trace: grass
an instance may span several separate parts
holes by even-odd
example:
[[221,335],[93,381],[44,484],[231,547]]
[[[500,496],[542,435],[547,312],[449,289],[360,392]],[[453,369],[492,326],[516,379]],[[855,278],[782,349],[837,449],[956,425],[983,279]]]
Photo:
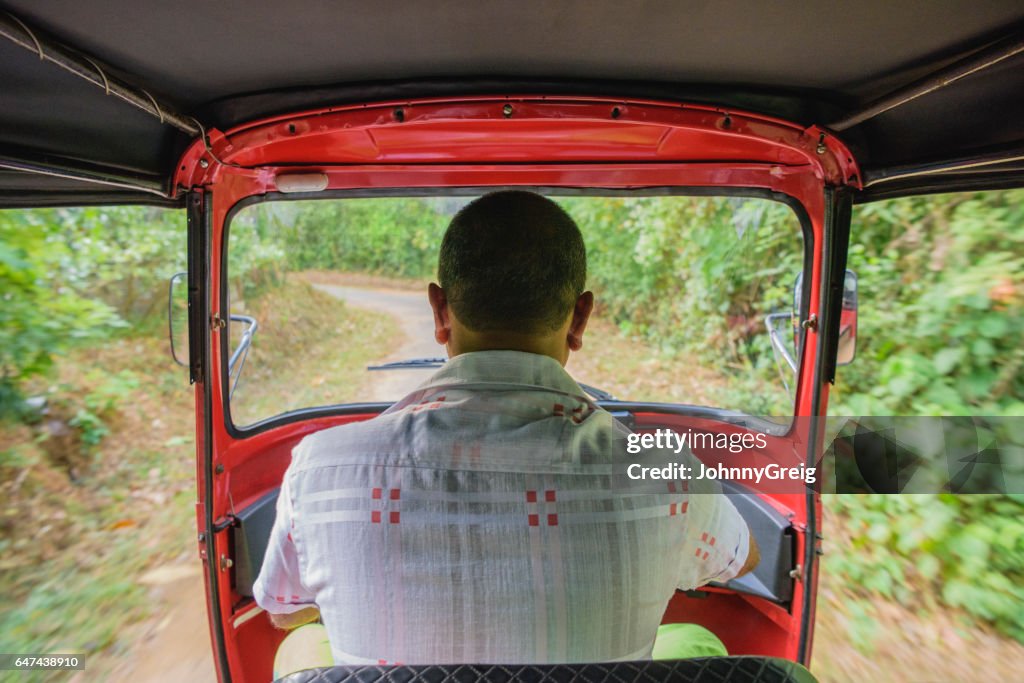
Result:
[[365,366],[372,360],[386,355],[399,333],[397,326],[391,318],[346,305],[341,301],[315,289],[306,282],[291,277],[280,287],[264,294],[245,308],[246,313],[256,318],[260,326],[253,343],[241,380],[231,402],[233,418],[237,424],[244,425],[285,412],[306,407],[358,401],[366,378]]
[[571,355],[566,367],[574,379],[607,391],[619,399],[647,401],[715,405],[726,380],[710,369],[683,355],[671,356],[661,353],[642,341],[628,337],[610,322],[595,316],[588,325],[582,350]]
[[[133,581],[149,566],[182,558],[188,551],[191,537],[193,451],[191,441],[176,443],[169,440],[191,414],[190,389],[179,368],[170,365],[161,339],[128,337],[110,340],[98,347],[77,350],[59,361],[52,385],[35,387],[49,396],[51,412],[36,428],[8,425],[0,426],[0,437],[19,457],[3,458],[2,487],[6,503],[5,516],[18,521],[3,527],[4,563],[0,567],[0,590],[7,598],[0,606],[0,629],[3,652],[75,652],[89,655],[116,645],[121,627],[149,616],[146,589]],[[94,448],[84,443],[82,430],[70,429],[59,438],[52,435],[51,425],[69,424],[75,414],[90,410],[109,432]],[[59,672],[31,672],[18,680],[58,680],[68,676]],[[126,377],[138,378],[137,382],[124,383]]]

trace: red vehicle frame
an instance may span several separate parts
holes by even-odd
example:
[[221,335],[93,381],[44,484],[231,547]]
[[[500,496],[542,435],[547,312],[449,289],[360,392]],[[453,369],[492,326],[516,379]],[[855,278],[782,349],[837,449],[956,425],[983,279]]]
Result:
[[[794,415],[810,417],[770,440],[768,455],[786,464],[816,463],[822,437],[816,416],[824,416],[834,372],[850,208],[848,188],[860,188],[860,172],[845,144],[825,130],[743,112],[668,102],[518,95],[391,102],[329,108],[255,121],[229,131],[207,131],[180,159],[174,184],[188,191],[189,235],[190,361],[196,405],[199,550],[204,563],[211,632],[221,680],[268,680],[275,649],[282,637],[252,600],[235,592],[231,574],[237,551],[229,533],[238,513],[277,487],[294,445],[306,434],[334,425],[373,417],[381,408],[367,405],[322,407],[279,416],[242,430],[233,426],[227,396],[229,347],[225,282],[227,234],[232,213],[242,202],[275,197],[281,177],[302,174],[326,185],[323,192],[294,195],[304,197],[415,188],[437,189],[507,187],[638,189],[648,188],[717,189],[724,193],[756,193],[787,201],[803,217],[805,236],[804,335],[799,354]],[[791,521],[796,559],[792,599],[785,606],[725,588],[706,588],[701,600],[680,594],[670,603],[664,620],[701,622],[719,633],[731,653],[776,656],[808,664],[812,645],[821,509],[817,494],[762,490],[759,497]],[[632,411],[639,429],[707,423],[719,430],[743,429],[710,419],[635,405]]]

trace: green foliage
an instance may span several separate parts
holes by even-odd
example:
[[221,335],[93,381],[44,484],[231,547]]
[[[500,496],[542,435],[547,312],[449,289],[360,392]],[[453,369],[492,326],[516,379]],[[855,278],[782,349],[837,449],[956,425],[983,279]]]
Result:
[[[1024,191],[1011,191],[907,198],[866,205],[855,210],[849,264],[859,277],[858,354],[854,364],[841,368],[829,412],[840,415],[953,415],[1024,416],[1024,279]],[[943,604],[964,609],[1024,643],[1024,496],[915,496],[837,495],[826,500],[854,537],[854,545],[826,558],[826,570],[870,594],[903,601],[934,593]]]
[[0,326],[0,417],[18,414],[20,406],[20,386],[27,378],[44,373],[51,367],[53,356],[75,344],[103,336],[122,323],[114,310],[106,303],[88,298],[77,287],[84,275],[77,269],[69,266],[79,258],[74,241],[67,239],[60,229],[39,212],[0,211]]
[[841,369],[833,413],[855,415],[890,414],[1014,416],[1024,414],[1024,299],[1024,190],[909,198],[866,205],[855,212],[849,266],[858,273],[862,305],[859,312],[858,356],[854,364]]
[[[826,553],[824,569],[863,593],[909,604],[920,602],[923,596],[937,595],[944,604],[964,610],[1024,643],[1024,497],[988,495],[849,495],[827,496],[826,504],[852,537],[852,546],[837,553]],[[920,604],[916,606],[929,609],[935,605]]]
[[288,210],[288,205],[265,204],[258,210],[240,212],[229,227],[229,252],[230,256],[228,273],[232,309],[236,310],[238,302],[257,296],[280,285],[283,281],[286,256],[293,255],[291,248],[299,244],[290,241],[286,225],[279,214]]
[[717,397],[719,405],[761,415],[784,415],[791,412],[792,399],[780,384],[774,356],[762,322],[765,314],[791,309],[792,287],[803,262],[798,218],[787,206],[769,200],[721,197],[571,198],[559,200],[580,225],[588,247],[588,284],[620,327],[662,348],[667,353],[683,352],[715,368],[730,381]]
[[110,431],[107,421],[140,385],[136,374],[128,370],[123,370],[115,374],[104,374],[97,368],[86,374],[86,381],[95,386],[83,396],[79,406],[69,421],[70,426],[79,431],[82,442],[87,449],[91,449],[98,445]]
[[[289,247],[287,253],[288,264],[292,270],[325,269],[382,273],[399,277],[432,277],[436,272],[438,248],[446,226],[461,201],[442,198],[396,198],[388,200],[369,199],[323,202],[302,202],[293,220],[279,225],[279,233]],[[274,216],[273,212],[261,207],[260,214]]]
[[[0,370],[0,418],[22,416],[22,388],[27,379],[48,373],[55,357],[83,343],[93,343],[116,332],[152,331],[162,323],[167,278],[185,265],[184,217],[178,212],[142,207],[108,207],[100,208],[20,210],[0,211]],[[102,435],[100,412],[86,406],[74,417],[84,434],[97,441]]]

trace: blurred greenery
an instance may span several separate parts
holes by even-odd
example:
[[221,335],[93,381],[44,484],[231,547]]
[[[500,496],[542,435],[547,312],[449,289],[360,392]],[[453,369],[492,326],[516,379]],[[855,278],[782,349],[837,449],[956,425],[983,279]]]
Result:
[[[852,540],[850,547],[824,557],[824,571],[841,579],[855,592],[866,597],[878,596],[925,611],[937,607],[926,602],[935,595],[946,605],[964,610],[1024,643],[1024,495],[945,494],[933,495],[902,494],[898,495],[827,495],[826,504]],[[935,591],[921,591],[922,586],[933,586]],[[837,530],[826,530],[827,538]]]
[[864,303],[858,323],[860,342],[857,361],[843,369],[831,413],[851,415],[953,415],[1024,416],[1024,225],[1024,189],[1011,191],[906,198],[857,207],[848,265],[857,272]]

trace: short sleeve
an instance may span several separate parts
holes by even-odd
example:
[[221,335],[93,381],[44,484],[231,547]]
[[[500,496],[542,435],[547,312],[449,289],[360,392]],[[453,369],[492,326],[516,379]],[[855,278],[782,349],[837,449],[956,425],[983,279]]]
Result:
[[286,472],[277,502],[275,521],[271,531],[261,571],[254,585],[254,597],[258,605],[268,612],[274,614],[288,614],[315,604],[315,594],[305,587],[302,582],[298,554],[292,535],[293,527],[293,514],[288,473]]
[[711,581],[724,582],[736,577],[746,562],[749,552],[749,530],[747,524],[731,501],[717,486],[691,492],[688,503],[686,534],[683,545],[679,588],[686,590],[695,588]]

